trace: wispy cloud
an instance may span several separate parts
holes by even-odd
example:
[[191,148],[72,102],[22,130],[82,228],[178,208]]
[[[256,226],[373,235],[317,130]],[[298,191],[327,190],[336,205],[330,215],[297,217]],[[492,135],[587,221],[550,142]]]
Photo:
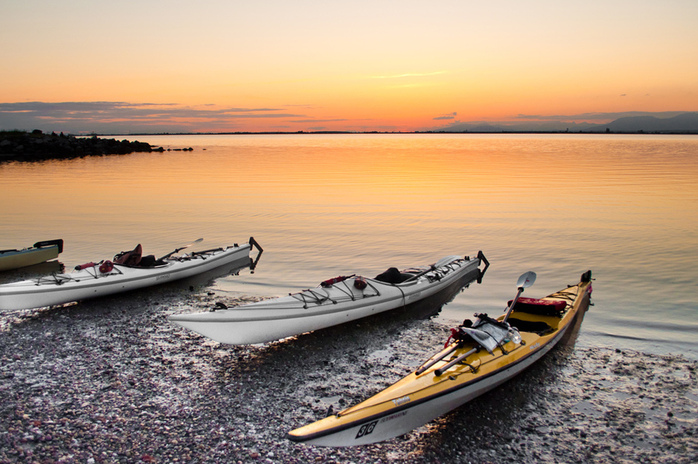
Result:
[[239,121],[246,119],[279,119],[308,117],[303,114],[287,112],[282,108],[270,108],[218,107],[211,105],[203,105],[199,107],[191,107],[170,103],[161,104],[151,103],[105,102],[21,102],[17,103],[0,103],[0,129],[36,129],[72,132],[105,132],[184,131],[210,130],[236,130]]
[[350,120],[346,119],[302,119],[300,120],[295,120],[292,122],[299,123],[319,123],[338,122],[346,122]]
[[446,71],[435,71],[437,72],[421,73],[409,73],[393,75],[371,76],[369,78],[376,79],[398,79],[414,77],[426,77],[444,74],[446,74]]
[[434,117],[433,120],[453,120],[457,116],[457,112],[453,112],[445,115]]

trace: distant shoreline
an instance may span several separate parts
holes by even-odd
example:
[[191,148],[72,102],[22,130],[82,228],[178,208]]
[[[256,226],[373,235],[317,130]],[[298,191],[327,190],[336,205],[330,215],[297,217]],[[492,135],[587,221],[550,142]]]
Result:
[[139,152],[190,151],[194,148],[169,148],[165,150],[162,146],[153,146],[146,142],[132,141],[126,139],[118,140],[109,137],[121,137],[196,136],[210,136],[231,135],[235,136],[314,135],[475,135],[605,135],[698,135],[698,132],[687,131],[657,132],[615,132],[521,131],[483,132],[466,131],[462,132],[440,131],[413,131],[409,132],[385,131],[303,131],[285,132],[281,131],[259,132],[212,132],[146,133],[123,134],[113,133],[80,135],[76,134],[53,133],[48,134],[38,130],[28,132],[16,131],[0,131],[0,163],[11,161],[28,162],[58,159],[71,159],[89,156],[123,155]]
[[698,131],[578,131],[261,131],[257,132],[251,131],[244,131],[240,132],[185,132],[137,133],[108,133],[72,134],[77,137],[89,137],[93,136],[104,137],[124,136],[125,137],[144,136],[219,135],[375,135],[407,135],[414,134],[418,135],[431,134],[444,135],[442,134],[454,135],[458,134],[465,135],[523,135],[527,134],[540,135],[698,135]]

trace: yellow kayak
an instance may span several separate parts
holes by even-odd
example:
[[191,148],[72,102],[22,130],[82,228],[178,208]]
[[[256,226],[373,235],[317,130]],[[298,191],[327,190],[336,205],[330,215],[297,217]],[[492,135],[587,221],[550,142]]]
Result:
[[506,313],[494,319],[484,314],[477,314],[474,322],[468,320],[453,330],[445,348],[425,362],[420,368],[369,399],[326,418],[289,432],[287,437],[293,441],[323,446],[352,446],[374,443],[402,435],[460,406],[507,381],[533,364],[557,344],[573,326],[577,316],[587,311],[592,290],[590,270],[581,275],[580,282],[540,299],[518,298],[524,289],[533,283],[536,275],[529,271],[519,279],[517,296],[510,302]]
[[28,247],[20,250],[16,249],[6,250],[0,250],[0,271],[10,270],[29,266],[45,262],[51,260],[56,259],[63,250],[63,239],[59,239],[40,242],[35,243],[32,247]]

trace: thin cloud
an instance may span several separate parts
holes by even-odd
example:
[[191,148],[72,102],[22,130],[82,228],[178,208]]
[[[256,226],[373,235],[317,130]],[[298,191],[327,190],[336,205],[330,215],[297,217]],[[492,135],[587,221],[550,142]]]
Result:
[[[267,113],[281,111],[281,108],[240,108],[200,109],[189,107],[183,107],[174,103],[157,104],[153,103],[100,102],[63,102],[57,103],[35,102],[25,103],[0,103],[0,112],[4,113],[17,112],[32,112],[44,114],[118,114],[141,115],[160,115],[164,114],[175,115],[183,114],[187,116],[195,117],[199,115],[232,114]],[[207,107],[213,105],[203,105]]]
[[21,102],[17,103],[0,103],[0,129],[37,129],[69,132],[142,131],[144,125],[150,130],[172,131],[181,130],[197,130],[201,126],[236,129],[237,121],[245,119],[275,119],[308,117],[304,114],[286,112],[283,108],[255,107],[229,107],[219,108],[208,104],[193,108],[172,103],[159,104],[153,103],[106,102]]
[[291,122],[298,123],[319,123],[338,122],[346,122],[350,120],[346,119],[302,119],[300,120],[294,120]]
[[398,79],[412,77],[427,77],[437,75],[445,74],[447,71],[435,71],[437,72],[423,73],[409,73],[394,75],[370,76],[371,79]]
[[453,120],[457,116],[457,112],[453,112],[448,114],[432,118],[434,119],[432,120]]

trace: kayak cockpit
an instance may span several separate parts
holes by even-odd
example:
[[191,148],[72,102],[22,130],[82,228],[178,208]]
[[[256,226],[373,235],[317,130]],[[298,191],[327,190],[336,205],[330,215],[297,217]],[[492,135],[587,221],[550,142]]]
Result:
[[552,332],[555,330],[551,325],[546,322],[539,320],[529,320],[510,317],[507,322],[513,327],[515,328],[520,332],[530,332],[542,336]]
[[[576,293],[563,290],[545,298],[540,299],[532,298],[520,298],[516,301],[510,318],[506,321],[514,327],[523,332],[531,332],[541,336],[549,334],[558,329],[560,323],[564,316],[571,308],[571,303],[576,299]],[[509,305],[513,302],[509,300]]]
[[115,255],[113,259],[113,263],[123,266],[133,268],[144,268],[148,269],[166,266],[173,261],[183,262],[198,259],[204,260],[226,250],[221,247],[200,251],[193,252],[174,257],[170,254],[160,258],[157,258],[153,255],[142,256],[142,247],[139,243],[133,250],[120,252]]
[[112,263],[128,267],[145,268],[151,268],[166,265],[165,259],[158,259],[153,255],[142,256],[142,247],[139,243],[133,250],[120,252],[115,255]]
[[413,278],[417,273],[408,271],[402,272],[395,267],[391,267],[382,273],[377,275],[374,280],[385,283],[390,284],[397,284],[402,283]]

